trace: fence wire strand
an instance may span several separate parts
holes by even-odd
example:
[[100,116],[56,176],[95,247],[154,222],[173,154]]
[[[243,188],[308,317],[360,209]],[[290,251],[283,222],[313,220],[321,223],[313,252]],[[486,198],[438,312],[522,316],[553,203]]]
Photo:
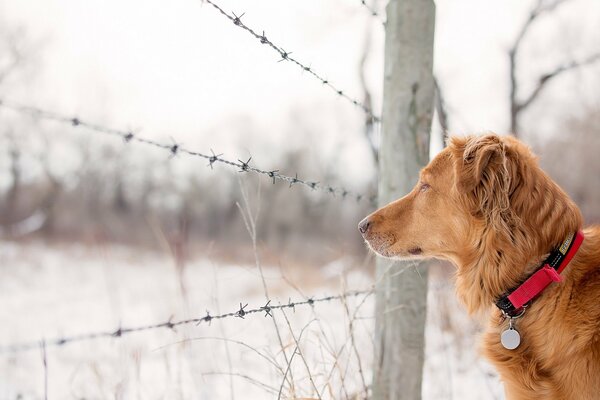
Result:
[[77,117],[71,117],[29,106],[23,105],[0,99],[0,108],[6,108],[18,113],[27,115],[44,120],[48,120],[70,125],[75,128],[82,127],[100,133],[120,137],[125,143],[136,142],[159,148],[168,152],[171,158],[179,154],[185,154],[205,159],[209,162],[206,166],[212,169],[214,164],[222,164],[236,169],[239,173],[250,172],[266,176],[275,184],[278,181],[287,182],[289,188],[296,184],[343,199],[352,198],[358,202],[366,201],[371,205],[376,205],[376,195],[367,196],[344,188],[322,184],[316,181],[299,178],[297,174],[291,176],[280,173],[278,169],[272,170],[264,170],[251,165],[253,158],[232,160],[224,158],[222,154],[217,154],[211,150],[211,155],[187,149],[175,142],[167,144],[138,136],[131,130],[122,130],[103,126],[83,120]]
[[351,97],[344,91],[340,89],[314,70],[311,66],[303,63],[291,56],[292,52],[284,50],[284,48],[273,43],[266,35],[263,29],[261,35],[241,21],[245,13],[236,14],[227,12],[212,0],[203,0],[217,10],[220,14],[227,18],[237,26],[244,30],[260,41],[261,44],[265,44],[278,53],[280,57],[279,62],[286,61],[296,65],[303,71],[307,73],[335,92],[339,96],[345,99],[363,111],[374,122],[381,122],[381,118],[375,115],[371,109],[364,103]]
[[380,22],[385,29],[386,23],[386,22],[383,17],[374,7],[369,5],[366,0],[359,0],[361,4],[371,15],[372,16]]
[[151,324],[134,327],[119,327],[113,331],[106,331],[92,332],[43,340],[42,342],[36,341],[18,343],[0,347],[0,353],[18,353],[40,348],[40,343],[44,343],[44,349],[48,347],[59,347],[72,343],[92,340],[102,338],[120,338],[125,335],[145,331],[163,329],[174,330],[179,326],[192,324],[199,325],[204,323],[210,325],[212,321],[233,318],[244,319],[249,315],[261,313],[266,317],[273,317],[272,311],[283,309],[291,309],[295,312],[295,307],[309,305],[311,307],[318,303],[329,302],[335,300],[343,300],[350,297],[355,297],[363,295],[366,297],[373,293],[373,289],[358,291],[350,291],[337,295],[333,295],[316,298],[309,298],[303,301],[292,302],[291,299],[286,304],[271,305],[271,300],[268,300],[265,305],[259,307],[248,309],[248,303],[241,302],[236,310],[229,312],[216,315],[212,315],[207,310],[205,316],[201,317],[173,321],[171,318],[165,322]]

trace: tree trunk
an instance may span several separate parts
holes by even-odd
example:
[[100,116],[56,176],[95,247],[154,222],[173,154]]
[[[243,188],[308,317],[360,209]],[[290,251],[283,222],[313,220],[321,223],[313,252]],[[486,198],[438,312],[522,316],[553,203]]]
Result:
[[[380,151],[379,206],[384,205],[408,193],[418,180],[419,171],[429,160],[429,141],[434,102],[433,49],[435,10],[433,0],[390,0],[387,9],[385,56],[385,70],[382,139]],[[410,263],[379,259],[377,263],[376,324],[375,360],[373,384],[373,400],[421,399],[424,355],[424,336],[426,313],[427,271],[423,262],[413,267]]]

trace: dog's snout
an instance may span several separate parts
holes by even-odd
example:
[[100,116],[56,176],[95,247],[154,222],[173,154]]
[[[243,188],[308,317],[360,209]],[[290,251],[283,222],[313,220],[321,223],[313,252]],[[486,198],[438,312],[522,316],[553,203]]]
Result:
[[366,234],[370,227],[371,227],[372,223],[368,216],[359,223],[358,228],[362,235]]

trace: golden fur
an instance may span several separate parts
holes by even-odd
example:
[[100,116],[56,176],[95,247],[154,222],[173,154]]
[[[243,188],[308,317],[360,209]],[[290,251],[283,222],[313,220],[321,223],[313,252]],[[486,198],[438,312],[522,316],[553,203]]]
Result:
[[371,248],[383,256],[395,258],[433,257],[450,260],[457,267],[456,278],[457,294],[470,313],[485,313],[490,317],[482,343],[483,354],[496,366],[505,385],[507,399],[562,399],[585,400],[600,399],[600,226],[584,228],[585,241],[569,265],[562,273],[563,281],[549,286],[531,305],[517,324],[522,340],[516,350],[505,350],[500,343],[500,333],[509,326],[493,303],[499,296],[519,284],[535,270],[551,250],[559,246],[569,233],[582,228],[582,218],[578,208],[562,189],[542,171],[530,149],[513,137],[487,136],[451,137],[447,147],[421,171],[420,181],[411,192],[404,197],[378,210],[365,219],[370,225],[361,224],[364,237]]

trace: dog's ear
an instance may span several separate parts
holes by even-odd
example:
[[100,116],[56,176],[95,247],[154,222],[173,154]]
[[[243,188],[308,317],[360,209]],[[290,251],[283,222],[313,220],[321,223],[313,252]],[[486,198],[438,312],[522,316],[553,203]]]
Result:
[[457,188],[462,192],[467,193],[472,191],[482,184],[491,181],[495,181],[499,178],[498,174],[504,175],[509,171],[506,171],[506,152],[505,145],[500,137],[496,135],[486,135],[484,136],[454,137],[450,138],[449,147],[454,155]]
[[472,200],[471,205],[475,214],[487,216],[494,225],[505,224],[511,219],[510,212],[511,168],[507,153],[507,146],[501,137],[494,135],[485,135],[451,139],[449,146],[453,153],[455,162],[456,187],[459,192],[466,194],[468,198]]

